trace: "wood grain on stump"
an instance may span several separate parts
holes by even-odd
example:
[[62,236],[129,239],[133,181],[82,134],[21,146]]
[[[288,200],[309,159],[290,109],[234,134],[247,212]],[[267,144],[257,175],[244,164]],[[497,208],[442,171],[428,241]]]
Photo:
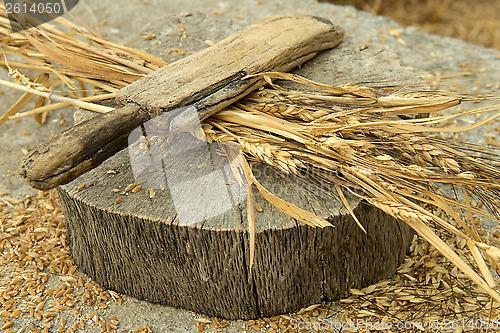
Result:
[[[248,319],[287,313],[318,302],[337,299],[347,294],[350,288],[361,288],[391,276],[402,262],[414,232],[404,223],[352,197],[347,199],[368,233],[361,230],[340,202],[333,196],[323,193],[313,196],[302,190],[304,184],[294,184],[260,163],[253,165],[254,172],[263,185],[280,197],[331,221],[334,227],[313,228],[296,221],[270,204],[254,191],[256,205],[262,207],[262,212],[256,212],[256,249],[253,267],[249,272],[249,239],[246,208],[246,200],[235,201],[233,206],[194,224],[179,219],[174,197],[190,197],[179,188],[156,189],[153,199],[147,189],[123,195],[112,190],[123,190],[130,184],[136,182],[131,166],[129,151],[124,149],[95,169],[57,189],[65,211],[67,234],[74,260],[79,269],[103,286],[138,298],[228,319]],[[391,78],[395,82],[409,81],[412,73],[401,67],[392,53],[379,50],[357,52],[360,47],[347,41],[335,49],[321,54],[295,72],[325,83],[363,81],[363,72],[369,70],[371,81]],[[228,27],[226,22],[207,22],[203,14],[182,18],[182,23],[194,34],[199,26],[201,39],[205,40],[203,25],[219,26],[228,34],[239,27]],[[209,185],[202,196],[196,195],[200,209],[205,205],[217,206],[221,200],[219,192]],[[194,168],[207,156],[193,152],[186,155],[186,161],[181,169]],[[179,23],[179,17],[167,17],[152,23],[147,31]],[[134,47],[144,47],[142,36],[131,43]],[[183,49],[193,53],[203,46],[197,44]],[[155,47],[149,47],[148,53],[161,54]],[[165,36],[166,40],[179,40],[171,36]],[[369,64],[358,69],[357,64]]]
[[[67,234],[75,264],[84,272],[105,287],[142,299],[187,309],[213,316],[231,319],[242,318],[247,319],[290,312],[311,304],[344,296],[350,288],[360,288],[391,276],[402,261],[413,234],[405,224],[366,204],[357,202],[351,198],[351,205],[367,231],[367,235],[360,229],[340,203],[332,200],[327,210],[310,199],[292,184],[263,166],[257,167],[262,173],[260,179],[265,186],[273,189],[284,198],[329,219],[334,226],[321,229],[306,226],[278,210],[256,194],[256,205],[262,206],[262,212],[256,212],[256,254],[251,276],[249,272],[249,239],[247,229],[245,200],[231,209],[198,224],[180,226],[169,190],[157,190],[153,199],[145,189],[124,196],[111,191],[117,187],[121,190],[134,181],[128,153],[125,149],[96,169],[82,176],[76,181],[57,188],[65,211]],[[215,206],[219,199],[206,193]],[[118,197],[123,198],[119,204],[114,203]],[[116,174],[106,172],[114,169]],[[79,190],[82,183],[86,186]]]

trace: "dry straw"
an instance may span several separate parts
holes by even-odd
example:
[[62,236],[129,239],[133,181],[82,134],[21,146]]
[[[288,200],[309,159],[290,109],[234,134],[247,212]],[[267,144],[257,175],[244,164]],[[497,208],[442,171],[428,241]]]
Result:
[[[478,230],[477,218],[482,217],[500,221],[500,161],[498,148],[480,146],[445,140],[431,134],[438,132],[458,132],[476,128],[500,116],[497,107],[474,109],[453,116],[437,113],[461,102],[460,96],[436,91],[386,92],[354,84],[339,86],[324,85],[288,73],[261,73],[261,77],[269,83],[265,88],[255,92],[206,120],[203,125],[204,135],[211,140],[239,144],[247,159],[263,162],[292,177],[301,178],[312,168],[321,182],[340,198],[354,218],[358,221],[345,198],[347,191],[408,224],[439,253],[461,271],[495,302],[500,302],[500,296],[495,289],[498,279],[491,272],[500,268],[500,250],[483,239]],[[2,64],[18,83],[9,85],[27,92],[19,102],[2,117],[3,121],[30,115],[38,115],[70,104],[106,112],[93,102],[101,97],[108,98],[120,88],[165,64],[162,60],[142,52],[107,41],[88,28],[80,27],[58,17],[55,22],[73,31],[68,34],[47,24],[14,34],[10,29],[4,9],[0,14],[0,46],[4,55]],[[323,227],[329,225],[327,221],[277,197],[261,185],[245,162],[243,168],[248,179],[265,199],[295,218],[309,225]],[[460,116],[483,114],[495,110],[494,115],[476,124],[459,127],[447,127],[448,123]],[[457,250],[448,240],[454,237],[465,241],[468,251]],[[35,94],[38,98],[35,110],[19,112]],[[88,98],[88,84],[102,91],[95,97]],[[249,202],[249,226],[253,225],[253,202]],[[59,86],[67,97],[61,99],[54,89]],[[272,80],[293,81],[295,88]],[[36,78],[29,73],[39,73]]]

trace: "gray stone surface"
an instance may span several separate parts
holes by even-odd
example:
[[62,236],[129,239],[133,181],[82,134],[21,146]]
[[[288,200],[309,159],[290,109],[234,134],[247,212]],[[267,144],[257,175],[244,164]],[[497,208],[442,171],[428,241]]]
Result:
[[[351,7],[337,7],[327,3],[318,3],[312,0],[214,1],[198,2],[194,1],[140,0],[127,1],[95,0],[82,1],[71,13],[94,28],[98,22],[101,33],[107,38],[115,42],[126,43],[133,39],[138,31],[147,31],[147,24],[164,15],[178,15],[182,17],[189,13],[204,13],[210,21],[220,23],[199,25],[186,32],[189,37],[178,36],[180,43],[184,37],[202,43],[207,39],[215,41],[227,35],[227,31],[219,28],[225,24],[243,27],[263,17],[274,14],[302,13],[323,16],[346,29],[346,42],[339,47],[350,47],[354,54],[365,45],[369,48],[379,47],[393,51],[399,56],[402,64],[411,68],[417,73],[435,70],[445,74],[462,72],[464,66],[474,69],[474,74],[466,77],[459,77],[454,81],[445,82],[445,85],[476,92],[500,95],[500,57],[497,51],[477,46],[455,39],[431,35],[411,27],[402,29],[392,20],[357,11]],[[22,149],[30,149],[66,127],[61,125],[57,114],[50,114],[46,125],[40,126],[30,117],[17,122],[9,122],[0,126],[0,191],[6,190],[14,197],[22,197],[36,192],[25,185],[23,180],[17,176],[17,167],[24,154]],[[125,297],[125,303],[119,307],[114,304],[102,311],[102,315],[119,317],[121,330],[129,329],[147,324],[156,332],[187,332],[196,331],[195,314]],[[4,112],[20,97],[21,93],[1,87],[0,104],[0,113]],[[466,134],[465,138],[470,142],[484,143],[484,129]],[[242,330],[244,322],[232,322],[225,332],[238,332]],[[72,123],[72,108],[60,112],[68,124]],[[335,77],[325,73],[323,82],[335,82]],[[493,100],[472,106],[493,104]],[[23,135],[22,131],[30,131],[30,135]],[[163,29],[177,29],[174,25]],[[161,36],[162,31],[151,31]],[[368,76],[360,81],[371,81]],[[475,119],[464,119],[464,124]],[[2,72],[2,79],[7,76]],[[491,134],[499,134],[493,130]]]

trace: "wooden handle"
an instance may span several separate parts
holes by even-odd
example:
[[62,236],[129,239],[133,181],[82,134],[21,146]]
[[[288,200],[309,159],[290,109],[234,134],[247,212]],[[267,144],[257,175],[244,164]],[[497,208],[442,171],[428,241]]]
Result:
[[144,116],[148,113],[139,113],[136,105],[129,104],[120,108],[85,121],[59,134],[53,139],[30,152],[20,165],[20,175],[26,178],[29,185],[37,189],[47,190],[69,182],[84,173],[99,165],[106,159],[127,146],[127,139],[130,132],[147,120]]
[[129,133],[138,126],[163,112],[192,104],[197,108],[201,121],[263,85],[262,81],[257,78],[247,78],[247,76],[267,71],[287,71],[303,63],[321,51],[335,46],[342,41],[344,34],[342,30],[334,26],[328,20],[310,16],[298,15],[296,16],[272,16],[256,23],[228,37],[217,44],[162,68],[142,78],[119,91],[116,98],[119,103],[125,106],[106,114],[97,116],[63,132],[49,142],[42,145],[30,153],[21,163],[20,174],[27,179],[29,185],[38,189],[47,190],[69,182],[84,173],[94,168],[126,146]]

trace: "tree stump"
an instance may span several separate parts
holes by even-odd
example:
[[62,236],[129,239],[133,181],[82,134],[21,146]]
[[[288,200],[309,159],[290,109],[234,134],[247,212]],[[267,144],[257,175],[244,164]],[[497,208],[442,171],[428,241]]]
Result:
[[[361,288],[391,276],[402,262],[414,232],[404,223],[353,197],[347,199],[368,233],[361,230],[341,203],[328,195],[312,198],[301,190],[301,184],[294,184],[264,165],[254,164],[254,171],[259,181],[267,188],[282,198],[331,221],[334,227],[313,228],[296,221],[270,204],[255,191],[255,203],[262,212],[256,212],[256,248],[253,266],[250,271],[249,246],[250,242],[247,223],[246,200],[238,201],[231,207],[192,225],[180,216],[175,201],[183,189],[156,190],[153,197],[147,189],[119,194],[130,184],[135,182],[129,151],[125,149],[96,168],[66,185],[57,188],[65,213],[67,234],[75,264],[90,277],[107,288],[142,299],[227,319],[249,319],[291,312],[314,303],[338,299],[346,295],[350,288]],[[296,72],[309,78],[327,83],[353,81],[363,81],[363,70],[370,69],[370,81],[390,79],[394,82],[415,79],[408,70],[402,68],[392,53],[380,50],[359,51],[359,47],[346,41],[336,49],[322,53]],[[194,15],[181,18],[185,27],[219,26],[226,35],[240,27],[227,26],[226,22],[206,22],[205,15]],[[178,24],[179,18],[171,16],[155,21],[144,31],[153,31],[157,28]],[[217,205],[220,199],[219,192],[207,185],[204,194],[210,204]],[[191,168],[203,163],[204,155],[193,151],[186,159]],[[184,50],[190,54],[207,45],[188,42]],[[140,32],[130,46],[145,48]],[[165,41],[176,42],[175,33],[165,33]],[[148,53],[160,55],[159,47],[149,46]],[[200,29],[200,40],[210,39],[202,34],[209,30]],[[357,64],[369,64],[358,69]]]

